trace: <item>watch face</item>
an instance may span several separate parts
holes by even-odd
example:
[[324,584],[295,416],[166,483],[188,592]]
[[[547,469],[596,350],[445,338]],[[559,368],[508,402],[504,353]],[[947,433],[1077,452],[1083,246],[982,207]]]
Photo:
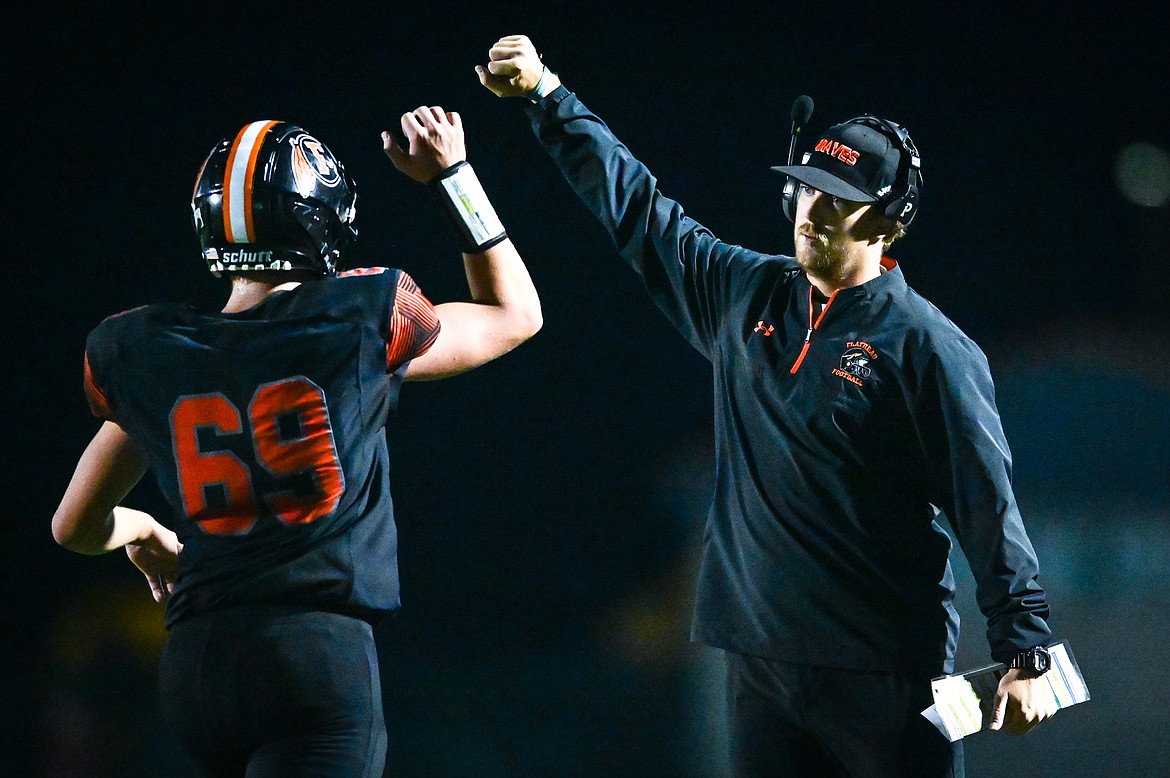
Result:
[[1044,673],[1050,668],[1050,655],[1046,650],[1038,649],[1033,652],[1034,662],[1034,669],[1039,673]]

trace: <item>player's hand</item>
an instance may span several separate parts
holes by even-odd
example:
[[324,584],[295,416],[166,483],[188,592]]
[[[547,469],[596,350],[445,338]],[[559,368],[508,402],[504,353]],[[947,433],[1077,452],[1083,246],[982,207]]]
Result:
[[177,569],[177,558],[182,548],[175,533],[155,521],[153,530],[149,537],[125,546],[128,557],[146,577],[156,602],[161,602],[169,597],[174,588]]
[[1025,734],[1045,720],[1055,715],[1058,709],[1056,700],[1046,679],[1042,677],[1030,678],[1025,676],[1020,669],[1009,669],[1001,679],[993,702],[992,713],[989,729],[1000,730],[1013,735]]
[[[502,97],[522,96],[536,88],[544,71],[544,66],[534,46],[527,36],[519,35],[501,37],[488,52],[489,62],[485,65],[476,65],[476,71],[482,84],[496,95]],[[557,79],[555,74],[550,73],[549,78]],[[559,86],[559,78],[552,87]]]
[[401,126],[408,148],[402,148],[391,133],[383,131],[382,138],[384,151],[398,170],[417,181],[427,183],[452,166],[466,159],[465,137],[459,113],[445,111],[439,106],[423,106],[401,116]]

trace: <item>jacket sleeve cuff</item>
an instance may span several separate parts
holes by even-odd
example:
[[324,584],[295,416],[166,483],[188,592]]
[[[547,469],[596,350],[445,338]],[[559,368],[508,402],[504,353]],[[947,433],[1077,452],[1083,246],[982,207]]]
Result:
[[532,113],[536,113],[544,111],[554,107],[568,97],[572,93],[562,84],[537,102],[526,106],[524,109]]

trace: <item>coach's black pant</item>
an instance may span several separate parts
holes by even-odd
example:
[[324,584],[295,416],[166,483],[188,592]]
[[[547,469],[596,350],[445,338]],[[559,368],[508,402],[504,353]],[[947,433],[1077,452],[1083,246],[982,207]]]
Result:
[[727,692],[732,772],[738,778],[771,778],[775,776],[859,776],[961,778],[964,769],[961,741],[952,745],[920,713],[932,704],[930,677],[879,672],[865,672],[787,663],[727,652]]
[[376,654],[371,627],[366,622],[337,614],[317,612],[280,612],[265,608],[237,607],[179,622],[170,631],[160,665],[161,708],[186,752],[205,775],[261,777],[322,776],[381,777],[386,757],[386,735]]

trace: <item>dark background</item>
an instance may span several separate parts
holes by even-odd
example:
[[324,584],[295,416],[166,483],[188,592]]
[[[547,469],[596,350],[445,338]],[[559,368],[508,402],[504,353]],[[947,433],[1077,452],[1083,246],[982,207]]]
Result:
[[[48,522],[79,455],[97,427],[80,392],[84,335],[106,315],[143,303],[183,299],[215,305],[228,287],[205,271],[190,223],[189,194],[198,166],[213,143],[251,119],[279,118],[303,125],[338,153],[357,182],[360,263],[404,267],[435,302],[466,297],[458,251],[422,188],[397,173],[381,153],[379,132],[422,103],[462,113],[470,157],[542,293],[546,327],[531,343],[478,371],[440,383],[407,385],[390,435],[405,607],[379,630],[392,775],[722,775],[717,652],[687,643],[689,611],[711,467],[710,367],[667,325],[535,143],[518,104],[493,98],[472,71],[500,35],[527,33],[562,77],[659,176],[663,190],[724,239],[766,251],[791,252],[791,228],[779,212],[779,181],[767,168],[784,160],[792,98],[806,92],[817,102],[810,132],[867,110],[907,124],[924,158],[923,209],[909,236],[892,250],[909,280],[986,349],[1014,459],[1017,494],[1039,555],[1057,634],[1070,640],[1094,697],[1021,740],[984,732],[968,740],[968,775],[1092,776],[1153,774],[1170,755],[1165,716],[1170,554],[1170,394],[1167,387],[1170,207],[1131,203],[1117,184],[1116,161],[1130,143],[1169,147],[1166,11],[1021,11],[1023,4],[946,9],[776,4],[751,12],[726,4],[545,3],[346,6],[247,3],[6,12],[4,305],[5,494],[4,588],[0,774],[45,776],[182,776],[188,773],[158,717],[153,674],[162,640],[161,610],[123,555],[84,559],[53,545]],[[963,667],[989,661],[962,556]],[[147,478],[127,502],[165,516],[153,483]]]

